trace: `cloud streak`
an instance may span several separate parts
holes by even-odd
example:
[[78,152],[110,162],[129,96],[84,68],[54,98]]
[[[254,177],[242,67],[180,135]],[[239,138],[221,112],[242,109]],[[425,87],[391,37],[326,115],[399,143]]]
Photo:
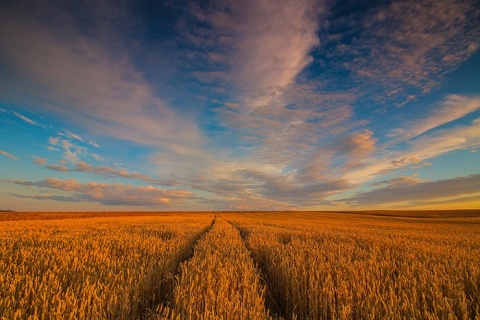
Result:
[[[397,128],[387,131],[388,140],[381,144],[376,144],[375,151],[365,155],[359,163],[360,156],[358,152],[354,157],[351,153],[346,161],[357,162],[357,166],[343,172],[344,178],[355,184],[365,182],[379,175],[384,174],[392,170],[401,169],[408,167],[418,167],[429,164],[427,160],[435,158],[451,152],[473,148],[480,146],[480,123],[478,118],[472,120],[468,123],[461,119],[478,111],[480,107],[480,99],[476,96],[448,95],[439,102],[427,107],[431,111],[420,118],[399,123]],[[350,144],[345,141],[349,137],[340,138],[340,149],[345,148]],[[372,143],[373,141],[367,139],[366,141]],[[375,150],[371,147],[370,151]]]
[[392,137],[393,139],[389,141],[389,145],[391,145],[409,140],[422,134],[428,131],[461,118],[480,109],[480,97],[468,97],[457,95],[448,95],[430,115],[424,119],[415,120],[406,126],[392,130],[388,135]]
[[427,203],[430,201],[438,201],[444,198],[462,198],[468,195],[479,194],[480,175],[476,174],[463,177],[459,177],[448,179],[433,181],[421,181],[414,179],[397,178],[384,182],[386,186],[366,192],[359,193],[348,199],[342,199],[350,204],[355,204],[367,206],[382,204],[402,202],[415,203],[423,202]]
[[[181,199],[185,200],[194,198],[189,191],[180,189],[172,190],[163,189],[151,186],[134,186],[122,184],[109,184],[93,182],[81,183],[74,179],[67,179],[63,180],[54,178],[48,178],[41,181],[36,182],[21,180],[12,182],[18,185],[29,187],[33,187],[50,189],[73,193],[71,196],[42,196],[40,198],[60,201],[83,202],[81,201],[102,203],[104,205],[149,206],[164,206],[175,200]],[[38,199],[40,197],[33,196]]]
[[1,150],[0,149],[0,154],[5,156],[13,160],[20,160],[17,157],[5,151]]
[[[60,172],[76,172],[91,173],[102,176],[107,177],[118,177],[130,179],[136,179],[144,181],[153,183],[157,185],[166,185],[171,186],[176,185],[179,183],[174,181],[157,179],[147,175],[141,173],[131,172],[125,169],[119,169],[106,166],[94,166],[83,162],[76,163],[74,168],[71,168],[61,165],[50,164],[45,166],[45,168],[55,171]],[[44,164],[44,162],[38,164]]]
[[23,121],[30,124],[35,125],[39,125],[36,122],[24,116],[17,112],[13,111],[12,113],[17,117]]

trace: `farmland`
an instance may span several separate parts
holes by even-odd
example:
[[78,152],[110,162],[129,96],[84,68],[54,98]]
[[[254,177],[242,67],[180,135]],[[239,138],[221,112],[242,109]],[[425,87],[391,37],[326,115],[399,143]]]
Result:
[[0,319],[316,319],[421,319],[480,319],[480,217],[477,211],[464,212],[411,213],[333,213],[315,212],[183,213],[89,214],[45,213],[28,214],[4,213],[0,226]]

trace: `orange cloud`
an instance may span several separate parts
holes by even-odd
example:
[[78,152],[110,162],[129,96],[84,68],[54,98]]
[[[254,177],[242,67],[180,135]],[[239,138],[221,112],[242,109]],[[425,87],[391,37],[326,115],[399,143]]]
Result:
[[0,154],[1,154],[13,160],[18,160],[18,158],[11,154],[5,151],[1,150],[0,149]]

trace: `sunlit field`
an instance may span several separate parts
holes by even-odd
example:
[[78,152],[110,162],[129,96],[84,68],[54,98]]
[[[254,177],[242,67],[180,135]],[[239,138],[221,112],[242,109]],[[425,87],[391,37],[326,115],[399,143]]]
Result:
[[475,211],[451,212],[415,212],[326,213],[304,212],[210,213],[139,213],[135,214],[39,213],[34,214],[0,213],[0,319],[480,319],[480,213]]

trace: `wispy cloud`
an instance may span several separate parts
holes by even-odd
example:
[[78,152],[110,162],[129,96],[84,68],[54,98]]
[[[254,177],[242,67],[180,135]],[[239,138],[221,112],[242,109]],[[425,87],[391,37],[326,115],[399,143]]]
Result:
[[[141,173],[135,172],[131,172],[125,169],[121,169],[105,166],[96,166],[88,164],[84,162],[77,162],[75,166],[71,168],[64,165],[49,164],[44,167],[53,171],[62,172],[78,172],[91,173],[105,177],[118,177],[130,179],[136,179],[152,183],[157,185],[172,186],[179,184],[179,182],[172,180],[164,180],[155,178]],[[38,163],[39,164],[43,164],[46,162]]]
[[42,165],[46,163],[47,161],[47,159],[45,158],[34,156],[33,155],[34,160],[34,164]]
[[362,183],[374,178],[376,175],[383,174],[388,171],[405,167],[411,165],[419,165],[421,161],[435,158],[447,153],[478,146],[480,145],[480,119],[476,119],[469,125],[462,125],[451,128],[439,130],[427,135],[422,136],[415,140],[407,143],[406,148],[394,151],[384,150],[366,160],[362,167],[346,173],[344,177],[353,183]]
[[417,179],[407,178],[403,177],[399,178],[395,178],[389,181],[382,182],[385,186],[366,192],[359,193],[348,199],[342,199],[348,203],[353,203],[366,206],[389,203],[396,203],[401,202],[414,203],[418,204],[422,201],[426,202],[433,201],[438,201],[444,198],[462,198],[468,195],[479,194],[480,175],[476,174],[463,177],[459,177],[448,179],[433,181],[421,181]]
[[55,171],[60,172],[66,172],[70,171],[69,168],[66,167],[61,165],[49,164],[50,165],[46,165],[45,168]]
[[[18,185],[22,185],[28,187],[34,187],[58,190],[73,193],[72,195],[67,197],[63,196],[59,199],[55,196],[51,196],[41,197],[41,199],[47,199],[61,201],[66,201],[79,202],[83,201],[100,203],[106,205],[148,206],[166,205],[178,199],[192,199],[193,195],[188,190],[170,190],[149,186],[142,186],[138,187],[122,184],[108,184],[93,182],[81,183],[74,179],[69,179],[63,180],[52,178],[48,178],[41,181],[35,182],[21,180],[12,182]],[[37,196],[32,196],[38,198]]]
[[54,152],[61,152],[64,159],[68,162],[73,163],[77,163],[81,161],[81,158],[92,158],[98,161],[104,161],[104,159],[99,155],[90,151],[89,146],[93,144],[89,143],[85,143],[83,139],[78,135],[74,134],[67,130],[65,130],[65,133],[61,133],[56,137],[49,137],[47,149]]
[[79,198],[74,196],[70,196],[50,195],[44,195],[46,194],[38,195],[24,195],[13,193],[9,193],[13,196],[19,198],[27,199],[42,200],[51,200],[61,202],[82,202],[82,199]]
[[[377,175],[386,173],[391,170],[404,168],[408,166],[415,167],[429,165],[427,160],[435,158],[447,153],[470,148],[474,148],[480,145],[480,119],[474,119],[471,123],[454,125],[450,123],[476,111],[480,108],[480,99],[476,97],[471,97],[455,95],[449,95],[437,104],[438,108],[429,108],[432,110],[420,119],[416,118],[399,123],[398,127],[389,131],[390,139],[382,144],[376,146],[376,151],[363,159],[360,166],[344,172],[344,177],[353,183],[363,183],[373,178]],[[354,160],[359,157],[349,157]],[[348,145],[343,143],[341,148]]]
[[[415,95],[427,92],[439,85],[445,74],[478,51],[480,30],[477,21],[479,9],[474,1],[463,1],[449,0],[440,2],[431,0],[419,2],[409,0],[380,3],[365,13],[347,11],[351,15],[337,16],[329,24],[327,40],[330,36],[329,56],[338,60],[342,67],[353,72],[361,79],[373,81],[386,90],[386,97],[399,99],[405,101],[411,100]],[[410,98],[409,90],[414,90],[414,95]]]
[[326,178],[312,182],[308,184],[300,184],[295,181],[294,177],[287,175],[276,176],[253,170],[241,170],[236,173],[240,177],[251,182],[251,189],[253,193],[262,195],[269,199],[285,202],[299,206],[304,205],[318,205],[328,196],[344,191],[351,187],[347,181],[342,179],[330,180]]
[[88,143],[89,144],[97,148],[101,147],[98,145],[100,144],[98,144],[94,141],[93,140],[89,140]]
[[65,128],[64,133],[58,133],[61,135],[66,135],[68,138],[76,140],[83,142],[84,141],[80,135],[76,134],[73,133],[66,129]]
[[[209,63],[212,53],[216,58],[216,68],[229,71],[220,75],[218,71],[203,73],[195,72],[191,74],[201,81],[198,75],[208,76],[205,82],[226,89],[228,97],[221,108],[217,109],[219,120],[253,147],[249,152],[255,153],[257,160],[286,165],[291,161],[292,156],[300,146],[304,148],[318,141],[318,132],[332,130],[333,123],[342,123],[351,115],[351,109],[344,102],[351,98],[345,93],[319,93],[315,85],[299,85],[295,79],[313,60],[309,52],[320,43],[317,36],[318,24],[318,16],[323,14],[324,7],[318,2],[307,0],[298,1],[284,0],[255,2],[253,1],[218,3],[207,6],[192,5],[191,10],[191,18],[182,25],[192,56],[191,66],[193,70]],[[213,75],[220,76],[212,84]],[[206,47],[210,51],[204,55]]]
[[[290,84],[302,69],[312,60],[308,51],[319,43],[316,34],[317,24],[316,19],[320,9],[317,2],[309,0],[294,1],[290,0],[257,2],[248,0],[240,2],[230,1],[219,3],[208,2],[208,6],[192,5],[190,11],[191,15],[181,26],[181,31],[193,49],[192,60],[192,64],[212,62],[219,63],[228,70],[229,74],[222,74],[222,78],[228,77],[227,81],[233,85],[241,98],[248,97],[261,103],[264,98],[253,98],[257,94],[264,95],[264,90],[281,89]],[[211,75],[217,75],[218,71],[205,73],[193,73],[194,76],[209,74],[207,78],[199,80],[211,83]],[[205,54],[205,47],[210,49]]]
[[[181,116],[162,99],[154,93],[154,89],[136,68],[126,50],[114,49],[115,45],[109,39],[119,39],[119,31],[110,25],[111,21],[101,18],[101,10],[113,9],[99,7],[98,23],[93,27],[100,31],[85,34],[71,14],[54,5],[37,8],[41,11],[52,13],[62,22],[63,29],[54,28],[46,23],[40,23],[37,12],[21,6],[4,7],[0,18],[0,51],[5,63],[9,65],[10,70],[18,71],[6,81],[3,77],[0,87],[0,94],[8,101],[29,104],[72,120],[71,123],[89,130],[93,133],[125,140],[174,154],[178,148],[199,151],[204,143],[204,138],[193,118]],[[64,132],[73,140],[78,141],[77,137]],[[76,160],[74,154],[69,154],[68,160]]]
[[480,109],[480,97],[469,97],[457,95],[448,95],[431,114],[424,118],[413,121],[406,126],[399,128],[393,129],[388,135],[392,137],[388,144],[391,145],[411,139],[433,129],[461,118],[475,111]]
[[[6,75],[0,76],[0,95],[2,103],[26,107],[17,112],[0,108],[3,123],[20,130],[42,123],[39,110],[66,129],[52,129],[46,148],[63,160],[50,163],[44,158],[34,157],[34,163],[46,169],[40,173],[63,172],[65,177],[82,176],[109,182],[127,180],[156,186],[141,189],[127,185],[47,179],[37,182],[16,182],[42,192],[56,190],[53,194],[31,195],[32,199],[125,204],[134,203],[153,205],[177,198],[207,207],[241,209],[294,209],[337,204],[328,198],[372,181],[384,180],[376,184],[361,187],[383,189],[408,188],[426,183],[415,177],[403,177],[386,181],[384,176],[431,164],[430,160],[450,152],[480,146],[480,120],[473,120],[480,107],[479,96],[449,95],[435,105],[405,104],[432,92],[429,101],[436,100],[435,91],[446,75],[477,52],[480,46],[480,27],[476,19],[480,11],[474,0],[355,2],[305,0],[222,1],[160,2],[157,13],[173,15],[159,24],[143,14],[146,6],[90,2],[73,5],[57,2],[34,2],[27,7],[14,1],[0,5],[0,59]],[[202,196],[168,197],[165,193],[174,187]],[[130,161],[147,161],[140,173],[133,170]],[[47,142],[37,137],[29,142],[36,147]],[[385,128],[385,117],[399,126]],[[104,165],[113,160],[124,163],[118,166]],[[393,111],[381,118],[377,111]],[[17,159],[3,150],[2,155]],[[112,150],[118,157],[107,157]],[[53,22],[44,17],[55,17]]]
[[1,150],[0,149],[0,154],[5,156],[13,160],[20,160],[17,157],[5,151]]
[[33,125],[37,125],[38,124],[34,121],[24,116],[17,112],[13,111],[12,113],[17,117],[25,122]]
[[366,129],[365,130],[347,135],[340,138],[335,142],[336,148],[338,151],[356,159],[362,158],[373,153],[376,149],[376,140],[373,136],[373,131]]

